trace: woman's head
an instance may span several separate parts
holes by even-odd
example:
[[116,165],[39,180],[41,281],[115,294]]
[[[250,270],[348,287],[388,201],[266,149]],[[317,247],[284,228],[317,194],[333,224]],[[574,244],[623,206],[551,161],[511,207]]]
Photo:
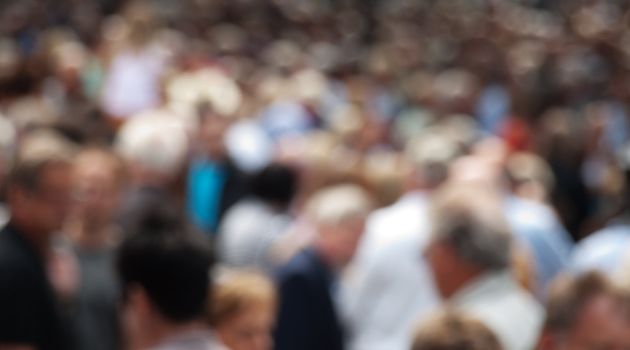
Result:
[[273,347],[271,333],[275,322],[276,306],[276,292],[273,283],[264,275],[248,271],[231,271],[218,278],[212,292],[209,317],[212,326],[223,343],[232,350],[269,350]]

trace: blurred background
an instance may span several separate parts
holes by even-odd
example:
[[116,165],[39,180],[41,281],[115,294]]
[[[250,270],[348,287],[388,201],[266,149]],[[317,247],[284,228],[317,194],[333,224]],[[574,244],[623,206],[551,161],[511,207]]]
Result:
[[[258,0],[46,0],[0,1],[0,186],[5,187],[7,172],[30,135],[56,134],[78,153],[73,194],[75,203],[63,233],[76,238],[86,222],[108,227],[107,240],[117,241],[140,203],[162,201],[180,210],[213,242],[219,264],[234,268],[255,267],[270,274],[313,241],[317,228],[305,221],[313,194],[334,184],[353,183],[369,193],[372,211],[347,279],[371,273],[371,259],[388,271],[404,271],[375,259],[399,238],[381,232],[421,231],[412,213],[381,219],[386,209],[399,208],[411,194],[430,194],[448,182],[464,183],[471,187],[487,185],[500,199],[508,222],[523,250],[515,258],[520,283],[544,304],[550,283],[561,272],[599,269],[621,284],[629,282],[630,206],[630,0],[324,0],[320,1]],[[394,344],[368,347],[360,334],[373,326],[384,331],[379,338],[400,336],[363,321],[370,319],[359,311],[371,303],[371,296],[357,292],[368,277],[348,284],[347,316],[355,349],[403,349]],[[1,222],[9,220],[10,210],[3,204]],[[73,288],[73,282],[61,278],[61,290]],[[418,258],[423,243],[413,241]],[[401,344],[410,343],[407,327]]]

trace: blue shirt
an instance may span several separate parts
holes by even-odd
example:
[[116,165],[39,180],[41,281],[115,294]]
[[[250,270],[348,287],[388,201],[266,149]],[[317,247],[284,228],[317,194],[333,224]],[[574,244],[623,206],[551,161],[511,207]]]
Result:
[[195,225],[206,232],[216,232],[219,216],[221,198],[226,179],[226,175],[223,167],[211,161],[202,159],[198,159],[191,163],[187,184],[187,206],[189,215]]

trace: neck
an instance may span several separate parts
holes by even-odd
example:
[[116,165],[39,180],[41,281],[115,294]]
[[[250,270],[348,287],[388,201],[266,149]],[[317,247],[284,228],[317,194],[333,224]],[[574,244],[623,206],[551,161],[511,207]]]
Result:
[[478,267],[470,265],[463,267],[459,270],[459,273],[451,277],[451,284],[441,292],[443,293],[444,297],[449,298],[456,294],[478,278],[483,275],[485,271]]
[[107,223],[102,223],[94,221],[90,222],[76,218],[70,220],[64,231],[68,234],[74,243],[84,248],[94,248],[105,247],[111,243],[111,235],[113,228]]
[[330,247],[322,240],[316,240],[313,246],[318,255],[329,268],[333,270],[337,270],[343,267],[343,264],[336,259],[335,255]]
[[171,322],[169,321],[161,320],[155,322],[152,327],[148,327],[146,332],[142,338],[140,343],[141,343],[139,348],[143,349],[156,347],[172,339],[185,334],[195,332],[202,332],[208,330],[206,326],[200,321],[195,320],[180,324]]
[[35,228],[28,224],[28,221],[20,220],[14,217],[11,221],[10,225],[16,228],[21,236],[31,245],[38,255],[42,257],[47,257],[50,253],[50,232],[45,232]]

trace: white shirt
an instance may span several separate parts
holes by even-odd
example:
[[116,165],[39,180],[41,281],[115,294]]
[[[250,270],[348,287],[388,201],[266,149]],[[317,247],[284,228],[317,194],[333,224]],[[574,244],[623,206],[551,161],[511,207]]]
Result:
[[457,309],[466,313],[482,322],[496,334],[505,350],[530,350],[535,347],[544,318],[545,313],[544,309],[537,300],[520,286],[509,271],[499,271],[486,274],[477,279],[452,296],[449,302]]
[[266,270],[272,270],[278,262],[279,258],[273,256],[275,245],[288,228],[290,221],[289,215],[275,212],[270,206],[257,199],[245,199],[229,209],[221,226],[218,243],[221,262],[229,266],[236,267],[256,267]]
[[405,195],[392,206],[378,210],[369,217],[365,233],[354,260],[342,281],[341,312],[349,326],[350,339],[348,345],[350,350],[408,350],[412,342],[413,331],[419,320],[437,306],[439,301],[430,273],[425,263],[421,261],[421,255],[428,238],[427,199],[424,193],[415,192]]

